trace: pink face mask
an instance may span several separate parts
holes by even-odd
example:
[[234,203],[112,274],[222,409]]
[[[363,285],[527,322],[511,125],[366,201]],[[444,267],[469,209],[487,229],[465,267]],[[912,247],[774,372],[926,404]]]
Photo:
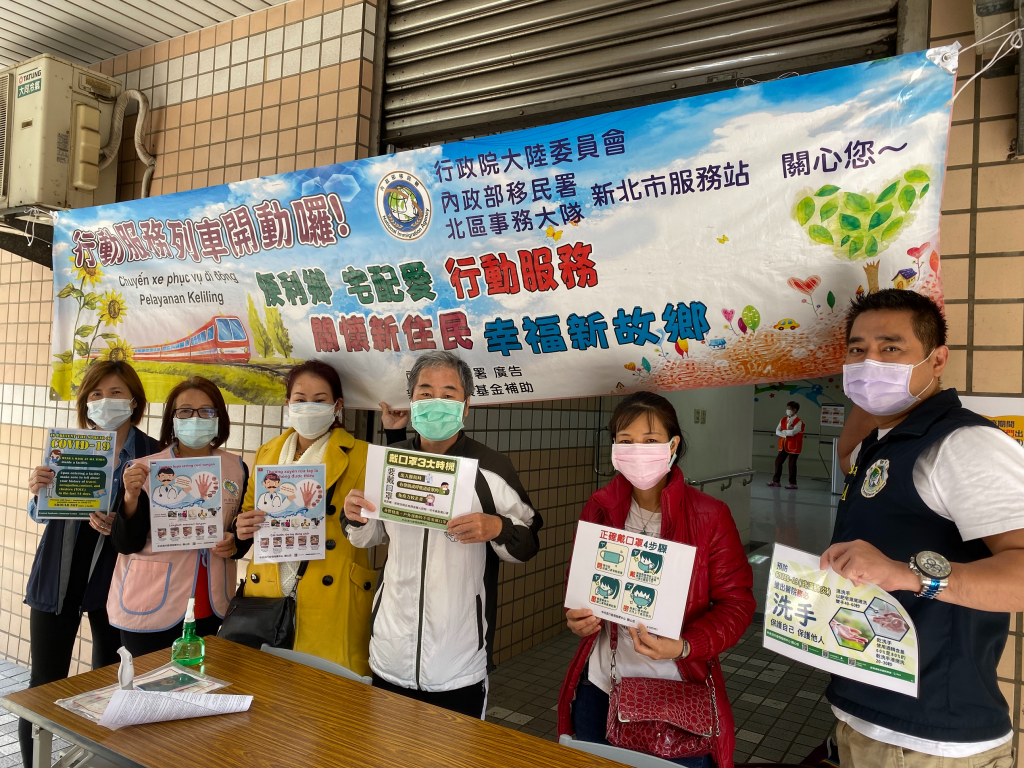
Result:
[[667,443],[630,444],[617,443],[612,445],[611,457],[613,466],[637,489],[646,490],[656,485],[670,470],[675,455],[671,441]]
[[914,369],[928,361],[935,350],[917,365],[884,362],[868,359],[859,363],[844,365],[844,392],[857,405],[870,414],[884,416],[899,414],[919,402],[920,396],[931,385],[931,381],[917,396],[909,390],[911,376]]

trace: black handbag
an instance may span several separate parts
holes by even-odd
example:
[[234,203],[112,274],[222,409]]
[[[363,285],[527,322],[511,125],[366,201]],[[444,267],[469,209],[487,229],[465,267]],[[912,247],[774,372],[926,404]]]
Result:
[[[234,597],[230,602],[218,634],[221,638],[257,649],[261,648],[264,643],[275,648],[293,649],[295,632],[296,598],[293,594],[278,598],[266,598],[248,597],[244,596],[245,579],[242,579]],[[302,561],[297,573],[298,581],[302,578],[310,561]]]

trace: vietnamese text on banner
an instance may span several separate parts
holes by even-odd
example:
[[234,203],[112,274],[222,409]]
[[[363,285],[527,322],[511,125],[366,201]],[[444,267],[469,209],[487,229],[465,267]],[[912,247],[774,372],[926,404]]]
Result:
[[284,400],[283,372],[302,359],[325,358],[341,372],[348,407],[364,408],[407,399],[405,375],[417,354],[437,348],[459,352],[474,370],[473,398],[478,404],[732,385],[812,377],[840,370],[845,308],[853,296],[891,286],[941,296],[938,232],[942,184],[954,75],[933,50],[525,130],[224,185],[60,214],[55,227],[54,270],[53,391],[63,399],[71,396],[94,359],[130,359],[151,389],[195,373],[213,379],[233,402],[275,404]]

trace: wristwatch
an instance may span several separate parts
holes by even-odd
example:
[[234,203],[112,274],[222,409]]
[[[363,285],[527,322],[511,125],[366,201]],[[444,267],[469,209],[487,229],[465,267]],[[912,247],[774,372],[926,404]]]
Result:
[[933,599],[948,585],[948,578],[951,573],[951,565],[945,557],[933,551],[923,551],[911,557],[909,564],[910,569],[920,578],[922,587],[916,596]]

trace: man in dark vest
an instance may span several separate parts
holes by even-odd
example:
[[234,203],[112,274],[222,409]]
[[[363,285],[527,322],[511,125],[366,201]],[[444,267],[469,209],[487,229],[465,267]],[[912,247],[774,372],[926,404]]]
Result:
[[919,689],[917,699],[834,675],[826,694],[839,721],[837,732],[842,768],[885,766],[964,768],[971,766],[1009,767],[1012,763],[1012,728],[1007,704],[998,687],[996,669],[1007,639],[1010,612],[1024,611],[1024,450],[988,420],[962,407],[954,389],[942,390],[939,379],[949,361],[945,321],[938,306],[927,297],[909,291],[885,290],[855,299],[848,316],[844,390],[857,406],[845,426],[839,449],[847,475],[832,542],[820,563],[859,584],[870,582],[895,595],[914,620],[919,642]]

